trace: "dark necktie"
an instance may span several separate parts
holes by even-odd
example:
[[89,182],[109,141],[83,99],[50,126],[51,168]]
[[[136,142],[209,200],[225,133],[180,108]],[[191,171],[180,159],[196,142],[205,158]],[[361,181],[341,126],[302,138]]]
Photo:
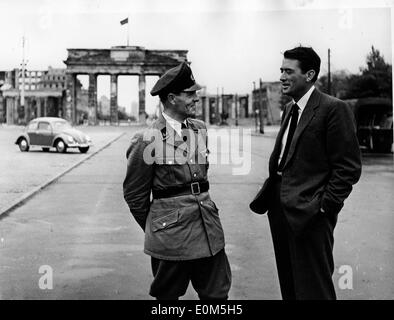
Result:
[[183,122],[181,124],[181,129],[187,129],[187,125]]
[[281,172],[283,169],[289,151],[293,136],[297,126],[298,118],[298,112],[299,108],[297,104],[294,104],[291,111],[292,113],[289,128],[285,147],[284,152],[278,167],[278,171]]

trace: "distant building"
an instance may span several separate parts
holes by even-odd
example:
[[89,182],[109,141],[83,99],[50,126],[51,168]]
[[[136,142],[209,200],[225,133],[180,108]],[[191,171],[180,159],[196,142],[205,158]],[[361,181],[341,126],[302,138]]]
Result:
[[105,119],[107,116],[108,120],[110,116],[110,100],[107,96],[103,95],[99,98],[98,103],[98,119],[101,120]]
[[4,99],[1,88],[5,84],[6,76],[6,72],[4,71],[0,71],[0,124],[6,122],[6,115]]
[[77,124],[81,124],[88,120],[90,111],[88,105],[88,90],[83,88],[81,83],[79,81],[76,82],[77,102]]
[[39,88],[42,89],[59,89],[63,90],[66,89],[66,76],[65,69],[56,68],[48,67],[48,71],[43,71],[41,78],[38,84]]
[[0,87],[5,83],[6,77],[7,72],[3,71],[0,71]]
[[136,118],[134,119],[138,119],[139,110],[139,106],[137,101],[132,101],[131,103],[131,107],[130,116]]
[[[0,76],[0,90],[2,98],[0,98],[0,122],[5,122],[8,124],[24,124],[36,117],[43,116],[57,116],[61,117],[63,115],[64,91],[66,86],[65,75],[65,69],[56,69],[49,67],[48,70],[25,70],[24,77],[22,75],[22,70],[18,69],[14,69],[10,71],[1,71]],[[24,105],[22,105],[22,89],[24,89]]]
[[197,106],[196,111],[196,118],[201,119],[210,124],[220,124],[228,120],[232,120],[244,118],[249,118],[251,111],[249,105],[249,95],[226,94],[220,95],[208,94],[204,91],[201,93],[199,93],[200,100]]
[[[25,70],[25,77],[24,82],[25,86],[25,90],[30,91],[37,91],[41,88],[39,88],[39,83],[42,79],[43,71],[39,71],[37,70],[35,71]],[[15,87],[20,90],[22,89],[23,83],[22,71],[17,69],[15,69]]]
[[256,109],[258,115],[262,114],[265,124],[269,125],[274,124],[279,124],[281,120],[281,115],[285,104],[290,101],[289,97],[283,95],[281,91],[281,82],[277,81],[278,82],[260,82],[260,86],[252,91],[252,105],[253,111],[256,115]]
[[[32,119],[42,116],[64,117],[65,96],[66,84],[66,69],[48,67],[48,70],[25,70],[24,80],[20,69],[14,69],[10,71],[0,71],[0,123],[5,122],[8,124],[25,124]],[[77,102],[77,115],[78,123],[82,123],[89,117],[88,100],[88,91],[83,89],[80,81],[76,81]],[[24,105],[22,105],[22,92],[24,82]]]

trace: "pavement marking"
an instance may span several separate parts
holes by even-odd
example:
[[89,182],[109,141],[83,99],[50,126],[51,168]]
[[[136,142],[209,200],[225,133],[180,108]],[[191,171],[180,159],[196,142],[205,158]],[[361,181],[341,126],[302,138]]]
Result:
[[87,155],[79,161],[67,168],[62,172],[54,177],[47,180],[47,181],[36,187],[32,190],[26,193],[17,199],[0,211],[0,220],[9,215],[9,213],[17,208],[23,204],[37,193],[56,181],[64,175],[95,155],[103,150],[109,146],[114,142],[127,133],[125,131],[119,135],[94,152]]

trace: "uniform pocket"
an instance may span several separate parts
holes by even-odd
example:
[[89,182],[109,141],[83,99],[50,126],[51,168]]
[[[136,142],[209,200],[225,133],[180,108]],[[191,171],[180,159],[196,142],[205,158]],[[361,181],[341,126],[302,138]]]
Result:
[[175,209],[175,210],[170,213],[169,213],[164,216],[152,220],[152,232],[156,232],[160,230],[167,229],[173,226],[178,222],[179,216],[179,209]]

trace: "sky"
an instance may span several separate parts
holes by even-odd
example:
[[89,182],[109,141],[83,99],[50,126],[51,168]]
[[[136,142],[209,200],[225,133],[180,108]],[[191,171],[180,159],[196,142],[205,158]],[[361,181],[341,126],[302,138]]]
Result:
[[[26,37],[25,54],[28,70],[45,70],[48,66],[66,68],[63,62],[67,57],[67,48],[98,48],[107,49],[113,46],[126,45],[128,37],[130,45],[154,49],[188,50],[188,56],[196,81],[207,87],[208,92],[214,94],[218,92],[243,94],[252,92],[254,82],[258,83],[260,78],[264,81],[278,81],[283,52],[300,44],[313,47],[322,59],[321,74],[327,72],[327,50],[331,49],[331,71],[345,70],[356,74],[363,65],[372,45],[380,51],[387,62],[391,63],[393,52],[393,35],[391,22],[393,1],[311,0],[165,0],[1,0],[0,5],[0,32],[2,45],[0,52],[0,70],[10,70],[19,66],[22,60],[22,37]],[[131,101],[138,100],[138,77],[119,77],[119,104],[129,108]],[[147,81],[147,109],[153,109],[158,99],[150,97],[149,92],[157,78],[151,76]],[[100,77],[98,91],[109,96],[109,77]],[[120,25],[120,21],[129,16],[129,24]],[[84,84],[87,78],[79,77]]]

